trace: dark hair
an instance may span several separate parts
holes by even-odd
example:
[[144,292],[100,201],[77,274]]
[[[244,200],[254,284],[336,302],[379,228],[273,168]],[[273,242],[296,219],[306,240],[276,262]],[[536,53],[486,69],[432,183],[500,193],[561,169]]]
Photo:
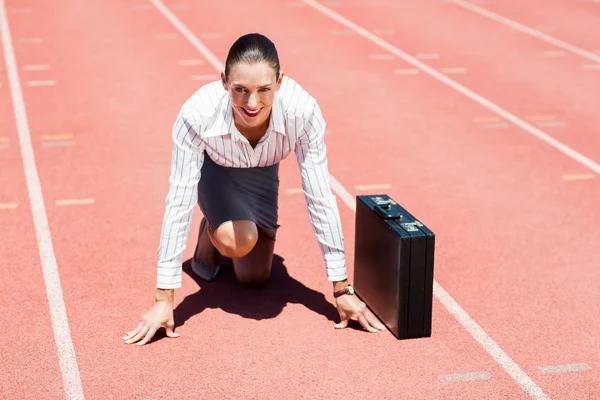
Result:
[[267,62],[275,71],[277,80],[279,77],[280,69],[280,65],[277,51],[273,42],[265,36],[257,33],[251,33],[242,36],[236,40],[230,49],[226,60],[225,69],[225,75],[228,80],[230,69],[236,64],[242,62],[248,63]]

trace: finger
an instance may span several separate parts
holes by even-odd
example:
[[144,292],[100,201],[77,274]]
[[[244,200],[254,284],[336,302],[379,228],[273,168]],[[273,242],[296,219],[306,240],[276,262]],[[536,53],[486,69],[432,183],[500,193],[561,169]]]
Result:
[[159,326],[155,325],[154,325],[149,328],[149,329],[143,340],[135,344],[140,346],[145,344],[153,337],[157,330],[158,330]]
[[127,340],[133,337],[140,330],[144,323],[142,322],[140,322],[136,328],[132,331],[126,333],[128,334],[124,337],[123,336],[123,340]]
[[136,342],[142,338],[147,332],[150,327],[149,324],[144,323],[144,324],[137,334],[130,339],[125,341],[125,343],[130,344]]
[[358,318],[358,320],[363,327],[364,328],[370,332],[375,333],[379,331],[371,326],[370,325],[367,320],[363,314],[361,314],[357,316]]
[[343,319],[342,321],[334,325],[334,328],[338,329],[342,329],[347,327],[348,323],[348,319]]
[[366,318],[370,325],[379,330],[386,330],[386,326],[382,324],[374,314],[367,310],[364,314]]
[[175,322],[171,321],[167,324],[166,329],[166,333],[168,337],[172,337],[173,338],[181,336],[179,334],[174,332],[174,323]]

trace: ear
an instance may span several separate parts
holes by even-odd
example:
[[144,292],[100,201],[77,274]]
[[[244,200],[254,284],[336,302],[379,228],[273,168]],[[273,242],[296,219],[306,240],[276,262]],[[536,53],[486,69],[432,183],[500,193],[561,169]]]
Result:
[[224,72],[221,72],[221,79],[223,86],[226,91],[229,91],[226,77]]
[[282,83],[282,82],[284,75],[283,71],[280,71],[279,76],[277,80],[276,87],[276,91],[278,91],[279,90]]

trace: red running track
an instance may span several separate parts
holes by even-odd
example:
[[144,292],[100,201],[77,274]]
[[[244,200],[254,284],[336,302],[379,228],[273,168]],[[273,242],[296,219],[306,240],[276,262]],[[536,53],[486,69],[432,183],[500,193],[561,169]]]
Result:
[[[191,75],[218,75],[215,69],[155,7],[133,9],[148,2],[64,2],[58,5],[9,0],[6,7],[31,8],[31,13],[8,13],[34,150],[84,395],[87,399],[230,398],[333,398],[348,392],[359,398],[529,398],[528,394],[438,300],[434,301],[432,338],[399,342],[389,334],[370,335],[358,329],[333,330],[338,318],[301,195],[285,192],[300,185],[294,158],[282,163],[281,228],[272,284],[260,292],[240,290],[229,268],[217,282],[199,284],[186,273],[183,288],[176,291],[178,339],[161,339],[141,348],[123,345],[121,337],[151,304],[155,281],[155,260],[168,176],[171,126],[182,102],[204,82],[191,80]],[[392,71],[414,67],[399,59],[377,60],[370,56],[386,51],[305,4],[261,0],[244,4],[230,0],[212,4],[202,1],[168,4],[176,15],[221,61],[237,36],[257,29],[276,41],[285,72],[296,79],[319,100],[331,132],[327,139],[331,173],[353,195],[364,193],[356,185],[390,184],[385,191],[413,211],[437,233],[436,280],[549,398],[598,398],[599,295],[598,252],[598,175],[515,126],[490,130],[472,120],[495,114],[424,73],[400,76]],[[344,1],[331,8],[369,30],[384,29],[380,37],[409,54],[439,53],[440,59],[421,60],[434,68],[464,67],[465,75],[447,75],[517,116],[553,116],[565,125],[541,129],[594,160],[600,160],[595,103],[600,83],[600,75],[582,71],[577,56],[555,59],[543,55],[548,45],[455,6],[436,2]],[[19,207],[0,209],[2,259],[8,260],[2,294],[3,358],[8,369],[0,379],[2,398],[65,398],[50,321],[6,73],[2,67],[0,98],[2,133],[10,145],[0,151],[0,203],[17,203]],[[352,277],[354,213],[339,199]],[[579,13],[563,3],[562,20],[572,20],[572,35],[563,38],[579,46],[592,46],[587,36],[576,42]],[[585,363],[590,370],[545,375],[539,367]],[[73,135],[73,147],[44,147],[44,135]],[[488,379],[447,383],[441,376],[481,372]],[[56,200],[94,198],[93,204],[58,206]],[[30,79],[56,79],[55,87],[28,87]],[[521,10],[521,24],[537,17],[533,7]],[[563,180],[563,174],[592,174],[592,180]],[[24,71],[24,65],[50,64],[48,71]],[[203,59],[201,66],[178,66],[178,60]],[[197,232],[198,214],[190,235],[189,258]],[[44,40],[39,45],[21,40],[33,36]]]

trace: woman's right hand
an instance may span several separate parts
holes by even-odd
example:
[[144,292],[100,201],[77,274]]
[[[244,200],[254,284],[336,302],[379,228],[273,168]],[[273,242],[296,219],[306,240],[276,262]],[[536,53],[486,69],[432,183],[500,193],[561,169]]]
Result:
[[127,333],[123,340],[128,344],[136,343],[138,345],[144,345],[153,337],[159,328],[164,327],[166,330],[167,337],[179,337],[180,335],[174,332],[173,300],[174,294],[174,289],[165,290],[161,289],[157,289],[155,303],[146,314],[143,315],[141,321],[135,329]]

